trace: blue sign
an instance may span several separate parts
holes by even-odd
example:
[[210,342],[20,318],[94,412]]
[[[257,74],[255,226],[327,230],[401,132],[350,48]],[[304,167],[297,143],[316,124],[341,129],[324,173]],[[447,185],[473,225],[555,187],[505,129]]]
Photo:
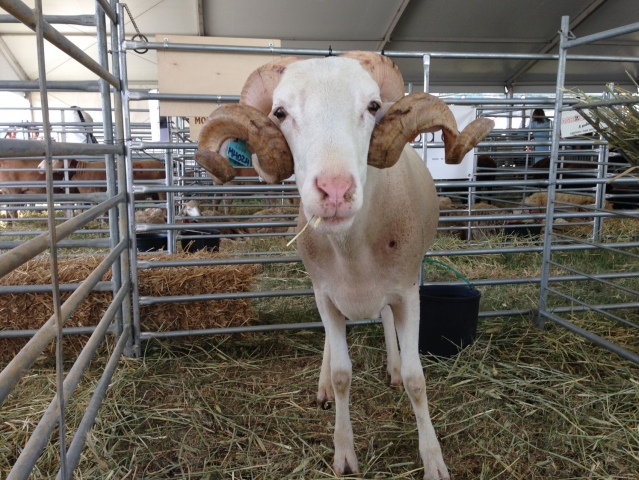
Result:
[[247,146],[246,141],[239,139],[230,142],[228,147],[227,154],[230,164],[234,167],[252,167],[252,162],[251,153]]

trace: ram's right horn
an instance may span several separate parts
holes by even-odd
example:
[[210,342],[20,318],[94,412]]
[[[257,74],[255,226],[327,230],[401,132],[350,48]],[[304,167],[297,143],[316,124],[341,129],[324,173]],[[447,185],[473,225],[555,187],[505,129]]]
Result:
[[235,138],[245,139],[250,150],[257,155],[253,165],[261,177],[268,183],[279,183],[293,174],[293,158],[285,138],[275,124],[265,115],[252,106],[246,105],[229,104],[223,105],[214,111],[208,118],[199,136],[199,144],[194,159],[212,176],[221,183],[225,183],[233,179],[235,175],[234,168],[229,164],[228,159],[220,154],[220,148],[226,139]]

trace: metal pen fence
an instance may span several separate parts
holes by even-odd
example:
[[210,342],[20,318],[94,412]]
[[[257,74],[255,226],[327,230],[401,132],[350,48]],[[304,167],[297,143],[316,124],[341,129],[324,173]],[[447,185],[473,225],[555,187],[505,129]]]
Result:
[[[131,315],[129,265],[126,253],[129,248],[129,239],[124,228],[128,223],[125,209],[126,191],[122,174],[116,181],[115,166],[117,161],[120,172],[124,172],[122,122],[116,120],[115,137],[109,120],[111,116],[109,84],[119,90],[121,81],[109,72],[106,48],[106,28],[104,8],[111,10],[104,1],[96,3],[94,22],[97,32],[100,62],[96,62],[52,27],[43,17],[41,0],[37,0],[34,10],[18,0],[2,0],[0,6],[15,18],[35,31],[37,43],[39,83],[42,107],[44,142],[14,139],[1,139],[0,150],[3,158],[37,157],[46,161],[46,198],[39,196],[32,201],[46,201],[48,216],[48,230],[0,255],[0,277],[49,249],[52,285],[49,289],[54,298],[54,313],[0,373],[0,404],[4,402],[15,385],[55,337],[56,343],[56,394],[18,458],[7,479],[27,479],[56,426],[59,433],[60,463],[59,478],[69,479],[79,459],[80,452],[116,366],[121,355],[131,351]],[[104,144],[82,145],[59,142],[53,143],[50,127],[44,49],[44,38],[99,76],[103,116],[105,120]],[[102,155],[106,163],[107,193],[95,201],[99,203],[79,215],[56,226],[52,155],[66,156],[75,154]],[[73,293],[65,302],[61,302],[57,267],[59,241],[70,235],[89,222],[108,212],[110,222],[109,252],[94,271],[80,285],[74,286]],[[63,368],[63,326],[77,307],[99,283],[113,292],[113,299],[97,326],[91,330],[91,336],[65,377]],[[97,349],[107,334],[113,335],[115,342],[110,359],[95,391],[88,408],[68,450],[66,440],[65,407]],[[100,282],[107,270],[112,270],[112,281]]]
[[[623,347],[588,330],[587,324],[578,325],[579,318],[572,315],[569,319],[559,314],[554,307],[558,304],[576,305],[586,308],[593,317],[592,322],[611,322],[611,328],[627,327],[631,331],[636,331],[639,327],[636,311],[636,301],[639,291],[635,285],[625,285],[622,278],[604,279],[592,272],[587,272],[571,267],[566,260],[558,257],[552,246],[559,242],[568,242],[580,245],[593,246],[632,264],[638,257],[637,248],[639,244],[632,242],[628,245],[618,245],[601,242],[600,222],[595,222],[595,232],[591,239],[580,238],[566,233],[558,233],[553,223],[556,213],[570,204],[556,197],[558,183],[560,123],[556,121],[553,127],[546,221],[539,307],[534,319],[537,325],[542,326],[547,319],[573,332],[602,347],[606,348],[639,365],[639,355]],[[561,23],[555,109],[555,119],[562,118],[566,64],[570,58],[567,54],[568,49],[589,43],[633,32],[639,31],[639,24],[633,24],[576,39],[569,29],[569,17],[564,16]],[[610,295],[623,301],[617,303],[622,310],[621,314],[614,314],[606,309],[591,305],[590,297],[571,293],[570,283],[550,286],[549,279],[551,269],[568,272],[592,283],[594,289],[601,287],[609,289]],[[608,152],[607,148],[603,147],[597,163],[598,180],[604,178]],[[602,183],[597,183],[596,205],[591,209],[593,213],[603,211],[603,200]],[[637,218],[636,214],[625,213],[626,217]]]
[[[284,215],[263,223],[254,216],[233,214],[240,202],[266,206],[269,200],[282,201],[297,194],[295,185],[216,185],[192,159],[196,145],[181,117],[173,120],[168,143],[133,140],[135,129],[147,126],[131,124],[131,102],[147,100],[176,100],[219,103],[239,101],[238,96],[177,94],[140,92],[128,88],[126,51],[136,49],[327,56],[328,50],[187,45],[125,41],[123,6],[112,0],[108,19],[113,22],[111,41],[113,64],[109,79],[92,86],[81,82],[49,82],[40,78],[43,99],[48,87],[100,90],[104,123],[101,130],[105,145],[51,144],[48,157],[98,159],[103,154],[109,169],[106,193],[90,197],[47,195],[49,213],[82,200],[99,204],[52,229],[56,219],[49,218],[49,234],[24,242],[2,242],[0,248],[13,248],[0,258],[0,275],[4,275],[25,260],[45,251],[52,231],[58,247],[80,245],[110,249],[101,266],[82,284],[53,285],[54,292],[75,292],[41,330],[0,332],[0,337],[33,336],[27,349],[42,348],[56,335],[61,338],[61,327],[76,304],[92,290],[113,290],[115,300],[97,327],[63,329],[70,334],[93,334],[87,354],[94,353],[98,340],[113,332],[119,340],[87,414],[69,451],[66,468],[64,451],[60,478],[69,478],[100,402],[121,353],[140,355],[142,341],[149,339],[293,329],[322,328],[321,322],[265,325],[162,332],[141,330],[140,305],[248,298],[252,299],[312,295],[312,289],[286,289],[227,294],[216,292],[204,295],[140,296],[137,271],[146,269],[231,264],[295,264],[301,261],[294,251],[233,253],[229,259],[145,261],[137,259],[136,238],[139,233],[167,232],[167,252],[176,254],[183,230],[181,204],[189,198],[209,202],[215,199],[235,200],[227,216],[203,217],[190,229],[288,227],[295,225],[295,219]],[[448,257],[492,255],[534,255],[543,257],[541,274],[535,277],[475,279],[473,284],[490,290],[516,285],[535,285],[540,293],[536,322],[552,321],[639,364],[639,356],[597,336],[565,317],[594,313],[631,327],[637,323],[631,310],[639,307],[635,289],[625,284],[639,278],[638,269],[582,272],[560,262],[557,257],[572,252],[613,252],[634,261],[639,244],[635,234],[624,240],[607,241],[602,233],[602,222],[623,216],[636,217],[631,210],[607,211],[605,201],[631,194],[605,192],[613,167],[608,150],[594,139],[559,139],[558,123],[563,106],[573,103],[561,88],[566,60],[626,62],[638,62],[636,57],[566,55],[571,42],[564,38],[558,55],[397,52],[385,52],[389,57],[414,58],[424,64],[424,84],[427,91],[432,59],[453,58],[545,60],[559,62],[557,98],[546,96],[519,98],[444,98],[449,105],[475,105],[480,116],[508,115],[534,108],[555,108],[554,125],[551,141],[536,141],[528,136],[536,130],[507,128],[496,130],[477,149],[477,155],[488,154],[497,161],[497,166],[474,170],[471,180],[437,182],[438,191],[451,196],[459,207],[453,216],[442,215],[439,232],[465,237],[465,247],[428,252],[430,257]],[[507,236],[497,245],[484,243],[481,233],[505,229],[508,222],[521,222],[520,228],[545,228],[544,236],[524,243]],[[143,184],[133,180],[134,160],[150,156],[163,160],[166,175],[163,183]],[[603,288],[621,290],[625,296],[604,302],[572,297],[563,290],[566,285],[597,283]],[[107,237],[92,242],[64,243],[64,238],[108,211],[108,228],[96,230]],[[15,466],[24,473],[58,421],[64,425],[63,415],[47,412],[26,463]],[[6,156],[40,159],[47,153],[42,143],[28,142],[20,146],[0,140],[0,151],[9,152]],[[136,208],[160,205],[166,207],[166,224],[135,224]],[[101,74],[107,68],[104,1],[98,2],[95,22],[100,50]],[[17,379],[14,365],[31,365],[36,356],[21,353],[0,376],[0,395],[7,379]],[[84,356],[58,389],[59,405],[65,402],[85,362]],[[561,219],[589,228],[587,237],[565,235],[552,226]],[[479,313],[483,317],[529,316],[531,309],[506,307]],[[527,147],[548,146],[551,159],[547,169],[534,169],[534,154]],[[556,200],[559,193],[574,193],[593,197],[593,207],[586,207]],[[135,202],[135,194],[166,193],[166,202]],[[526,205],[526,199],[535,192],[547,193],[547,207]],[[45,196],[33,197],[2,195],[0,203],[43,201]],[[478,201],[498,205],[490,215],[479,215],[471,206]],[[242,233],[217,235],[226,238],[249,238],[293,234]],[[99,281],[112,260],[114,265],[113,282]],[[441,148],[444,144],[427,141],[425,135],[417,148]],[[576,179],[569,164],[589,162]],[[50,171],[45,185],[49,188],[69,186],[69,182],[53,182]],[[614,181],[614,186],[631,186],[637,181],[627,178]],[[16,7],[17,18],[28,20],[23,7]],[[47,26],[48,37],[67,47]],[[115,88],[114,105],[110,105],[109,84]],[[4,88],[34,88],[25,82]],[[365,326],[378,320],[365,320],[348,324]],[[28,291],[44,291],[52,287],[30,286]],[[17,290],[12,287],[0,287],[0,294]],[[11,5],[21,2],[0,0],[0,6]],[[241,181],[256,182],[256,177],[244,177]],[[124,175],[115,176],[115,165]],[[43,118],[49,117],[43,104]],[[113,110],[115,125],[110,124]]]

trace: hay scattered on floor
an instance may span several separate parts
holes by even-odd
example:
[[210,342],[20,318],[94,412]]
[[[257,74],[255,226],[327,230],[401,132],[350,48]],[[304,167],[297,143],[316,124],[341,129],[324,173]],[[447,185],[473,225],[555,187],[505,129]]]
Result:
[[[332,478],[334,410],[317,410],[315,399],[324,336],[322,332],[300,331],[147,343],[141,361],[125,360],[113,379],[77,471],[76,478],[106,478],[149,479],[174,478],[271,480]],[[432,419],[453,479],[635,479],[639,468],[639,432],[637,428],[639,384],[637,367],[557,327],[538,332],[529,321],[495,318],[481,321],[478,341],[453,359],[422,358]],[[364,478],[422,479],[414,414],[405,392],[388,387],[381,327],[351,328],[348,338],[353,366],[351,413],[357,455]],[[0,477],[5,477],[53,390],[53,370],[44,368],[24,381],[19,392],[5,404],[0,432]],[[99,357],[78,395],[67,408],[71,433],[78,422],[105,360]],[[45,478],[56,473],[58,453],[56,435],[38,464],[38,475]]]
[[[220,266],[199,266],[145,269],[138,271],[139,291],[141,296],[164,296],[246,292],[254,289],[255,275],[260,268],[253,265],[224,265]],[[162,303],[140,307],[141,329],[148,331],[186,330],[246,325],[255,322],[256,316],[248,299],[198,302]],[[3,294],[0,306],[0,329],[37,329],[48,320],[53,313],[52,297],[49,293]],[[49,257],[38,257],[0,279],[0,285],[34,285],[51,284]],[[72,327],[96,325],[108,307],[113,296],[111,292],[94,291],[79,307],[65,326]],[[85,256],[63,257],[58,260],[58,277],[61,284],[80,283],[97,267],[104,256]],[[225,254],[201,251],[193,254],[139,254],[140,260],[159,261],[182,259],[228,258]],[[23,345],[27,341],[22,339],[10,340],[0,338],[0,346]],[[106,281],[111,279],[110,269],[101,280]],[[61,294],[63,302],[70,296],[71,292]],[[5,347],[3,358],[10,354]],[[10,348],[11,356],[16,348]]]

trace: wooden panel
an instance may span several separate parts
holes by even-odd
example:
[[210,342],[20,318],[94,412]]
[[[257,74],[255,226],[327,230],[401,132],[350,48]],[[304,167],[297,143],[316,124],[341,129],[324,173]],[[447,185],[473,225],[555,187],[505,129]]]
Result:
[[[240,54],[221,53],[164,51],[158,50],[157,55],[159,92],[165,93],[228,95],[239,95],[246,79],[257,68],[279,57],[278,55]],[[224,37],[202,37],[167,35],[156,35],[156,42],[180,43],[193,44],[251,46],[267,47],[272,46],[278,47],[282,44],[279,40],[271,39],[230,38]],[[217,106],[217,102],[190,102],[160,101],[160,115],[167,116],[207,117]]]

